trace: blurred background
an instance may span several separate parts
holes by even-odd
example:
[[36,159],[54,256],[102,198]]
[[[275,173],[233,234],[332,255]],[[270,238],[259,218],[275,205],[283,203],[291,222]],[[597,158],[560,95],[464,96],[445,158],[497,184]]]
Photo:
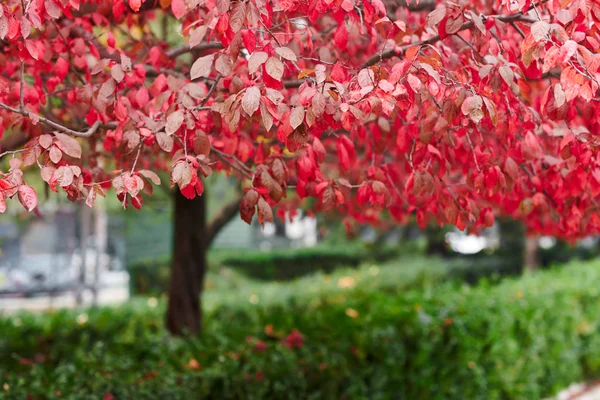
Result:
[[[173,207],[169,190],[164,188],[147,201],[142,210],[123,210],[116,198],[101,199],[95,209],[55,196],[41,203],[38,215],[24,213],[16,207],[0,217],[0,312],[23,309],[40,309],[125,302],[132,296],[162,296],[168,288],[173,237]],[[262,227],[254,220],[250,226],[241,220],[238,213],[234,213],[219,231],[209,251],[212,274],[226,271],[262,281],[285,281],[316,272],[330,273],[340,267],[355,267],[368,262],[385,262],[401,256],[429,256],[443,259],[451,274],[473,284],[483,277],[492,280],[565,263],[572,259],[588,260],[596,257],[599,250],[597,237],[590,237],[573,244],[562,242],[552,237],[527,237],[518,221],[499,219],[494,227],[476,235],[432,225],[422,231],[413,220],[408,225],[382,230],[360,225],[349,234],[343,223],[334,216],[309,215],[298,209],[296,215],[284,221],[278,218]],[[218,213],[223,205],[238,200],[233,183],[222,177],[213,177],[207,195],[208,218]]]
[[[140,210],[124,210],[115,198],[100,199],[93,210],[52,194],[40,205],[39,214],[22,213],[19,206],[10,208],[0,219],[0,398],[161,398],[369,398],[545,398],[579,382],[594,381],[600,374],[600,299],[599,243],[594,236],[570,245],[551,237],[527,237],[519,222],[502,219],[478,236],[433,225],[422,231],[414,221],[384,230],[354,225],[350,232],[335,215],[310,215],[299,210],[293,218],[260,227],[256,222],[248,226],[233,211],[215,237],[207,254],[208,264],[202,300],[204,326],[201,335],[179,338],[168,335],[164,324],[174,236],[172,193],[163,184]],[[225,206],[240,201],[234,183],[223,177],[211,177],[207,183],[206,204],[208,219],[221,215]],[[590,390],[584,384],[576,390]]]

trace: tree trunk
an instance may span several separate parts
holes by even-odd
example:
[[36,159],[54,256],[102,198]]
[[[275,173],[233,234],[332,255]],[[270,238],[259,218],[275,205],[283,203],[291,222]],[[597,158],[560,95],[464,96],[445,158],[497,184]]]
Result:
[[208,244],[206,238],[206,193],[202,196],[197,197],[193,200],[186,199],[179,190],[175,190],[175,195],[174,235],[172,267],[169,287],[168,304],[166,319],[167,328],[173,335],[181,335],[185,333],[196,334],[201,331],[201,308],[200,299],[206,268],[206,249]]
[[533,271],[537,270],[538,266],[537,253],[537,237],[531,237],[527,236],[525,240],[524,263],[524,267],[526,271]]
[[443,228],[436,225],[428,225],[426,229],[425,228],[425,233],[427,240],[426,254],[429,256],[438,256],[445,257],[451,254],[447,246],[445,237],[446,233],[446,229]]
[[500,240],[500,248],[497,255],[510,262],[515,263],[516,272],[522,270],[525,254],[525,233],[523,225],[518,221],[506,217],[498,219],[498,224]]

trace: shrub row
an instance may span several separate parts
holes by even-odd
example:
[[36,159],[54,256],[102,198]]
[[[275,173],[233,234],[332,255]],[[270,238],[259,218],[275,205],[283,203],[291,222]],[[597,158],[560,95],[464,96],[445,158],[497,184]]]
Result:
[[[404,252],[408,254],[415,254],[414,248],[397,248],[385,247],[376,249],[367,247],[354,245],[345,247],[337,246],[332,247],[324,246],[301,249],[279,249],[269,252],[254,251],[218,250],[211,251],[209,259],[212,265],[224,265],[232,267],[250,277],[262,280],[289,280],[320,271],[327,273],[341,267],[355,267],[366,262],[381,262],[389,260]],[[128,267],[133,293],[153,295],[163,293],[167,290],[170,271],[170,259],[165,257],[136,261]]]
[[382,285],[340,285],[311,297],[291,297],[282,302],[267,305],[239,302],[217,306],[208,313],[205,333],[199,338],[176,339],[166,336],[162,324],[162,304],[153,309],[139,302],[119,309],[97,309],[81,315],[68,312],[0,320],[0,393],[9,398],[127,399],[535,399],[539,399],[573,383],[600,374],[600,262],[578,263],[518,279],[507,279],[496,285],[467,286],[456,283],[424,285],[417,289],[397,290],[388,282],[390,275],[382,274]]
[[376,248],[364,246],[321,246],[312,248],[275,250],[270,252],[245,252],[237,254],[223,256],[221,260],[222,264],[233,267],[253,278],[264,280],[289,280],[319,271],[328,273],[340,267],[356,267],[365,262],[383,262],[391,259],[406,251],[406,248],[380,246]]

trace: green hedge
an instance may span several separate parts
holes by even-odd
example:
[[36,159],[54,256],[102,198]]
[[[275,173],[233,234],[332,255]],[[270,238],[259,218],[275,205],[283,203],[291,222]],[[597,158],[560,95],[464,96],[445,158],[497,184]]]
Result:
[[588,247],[574,246],[562,241],[558,241],[554,246],[548,249],[540,248],[538,250],[538,254],[539,264],[543,267],[554,266],[552,265],[563,264],[573,259],[584,260],[590,260],[599,256],[599,247]]
[[[342,246],[321,246],[313,248],[295,249],[277,249],[270,252],[264,252],[253,250],[210,250],[209,255],[209,261],[213,268],[224,265],[232,267],[250,277],[266,281],[277,280],[289,280],[317,272],[329,273],[341,267],[356,267],[365,262],[381,262],[389,260],[403,253],[415,255],[419,253],[416,246],[390,247],[372,248],[362,245]],[[127,267],[131,277],[131,288],[134,294],[158,295],[167,291],[170,271],[170,258],[160,257],[151,259],[141,260],[131,264]]]
[[376,247],[356,246],[339,246],[331,247],[327,246],[299,249],[284,249],[267,252],[246,252],[221,255],[221,263],[235,268],[253,278],[264,280],[289,280],[319,271],[328,273],[340,267],[356,267],[365,262],[383,262],[395,257],[407,249],[395,247]]
[[265,305],[240,302],[215,306],[208,314],[205,334],[201,338],[175,339],[166,336],[162,326],[163,304],[153,310],[140,302],[120,309],[101,309],[89,311],[88,320],[69,311],[47,316],[23,316],[18,320],[0,319],[0,392],[7,398],[53,398],[84,399],[421,399],[540,399],[584,378],[600,375],[600,262],[584,264],[578,263],[518,279],[507,279],[496,285],[465,286],[455,283],[417,285],[418,289],[395,290],[388,280],[392,277],[381,270],[382,286],[367,284],[345,289],[338,285],[315,296],[289,298],[284,302]]
[[130,277],[130,288],[132,293],[136,295],[159,295],[167,292],[171,268],[170,265],[170,257],[159,257],[155,259],[146,259],[137,261],[127,266]]

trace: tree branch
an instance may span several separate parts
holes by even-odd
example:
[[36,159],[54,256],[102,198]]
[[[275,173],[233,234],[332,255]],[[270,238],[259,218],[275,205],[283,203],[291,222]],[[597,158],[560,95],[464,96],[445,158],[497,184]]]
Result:
[[[363,64],[361,68],[367,68],[376,64],[382,60],[392,58],[397,56],[401,57],[404,52],[408,49],[415,46],[420,46],[431,45],[441,40],[440,35],[436,35],[428,39],[415,43],[410,44],[400,47],[400,51],[390,50],[374,55]],[[527,17],[521,12],[518,13],[494,16],[495,19],[500,21],[509,23],[517,21],[532,22],[531,18]],[[470,21],[463,24],[455,34],[465,30],[470,29],[474,26],[474,22]]]
[[219,74],[218,74],[215,80],[209,90],[206,96],[197,108],[198,109],[203,108],[206,104],[216,89],[217,86],[223,75]]
[[209,247],[217,235],[226,224],[230,221],[238,214],[239,210],[239,206],[241,202],[243,197],[243,193],[240,193],[234,200],[230,202],[223,206],[211,221],[211,222],[207,224],[206,231],[206,235],[207,247]]
[[221,151],[215,148],[211,144],[211,151],[217,155],[219,159],[229,165],[233,168],[239,172],[248,179],[252,179],[254,172],[243,163],[243,162],[233,155],[228,154]]
[[28,142],[30,138],[23,132],[19,131],[19,132],[14,133],[9,136],[4,136],[0,142],[0,150],[5,152],[10,151],[14,151]]
[[300,79],[296,80],[291,80],[283,81],[283,85],[284,87],[289,89],[292,88],[297,88],[305,82],[305,79]]
[[4,109],[11,112],[22,115],[31,119],[35,119],[57,130],[70,135],[78,137],[82,137],[86,138],[92,136],[102,125],[101,121],[96,121],[88,130],[84,131],[76,131],[66,127],[51,120],[36,114],[31,113],[24,110],[20,110],[9,106],[3,103],[0,103],[0,109]]
[[210,43],[202,43],[196,46],[192,47],[187,45],[180,47],[174,48],[166,52],[167,56],[172,59],[176,58],[179,56],[189,52],[197,51],[201,51],[211,49],[222,49],[223,45],[218,42],[212,42]]
[[400,8],[405,8],[412,12],[426,11],[430,11],[434,10],[436,6],[436,2],[433,0],[422,0],[418,2],[415,0],[385,0],[383,2],[386,7],[388,11],[388,16],[390,12],[393,13]]

